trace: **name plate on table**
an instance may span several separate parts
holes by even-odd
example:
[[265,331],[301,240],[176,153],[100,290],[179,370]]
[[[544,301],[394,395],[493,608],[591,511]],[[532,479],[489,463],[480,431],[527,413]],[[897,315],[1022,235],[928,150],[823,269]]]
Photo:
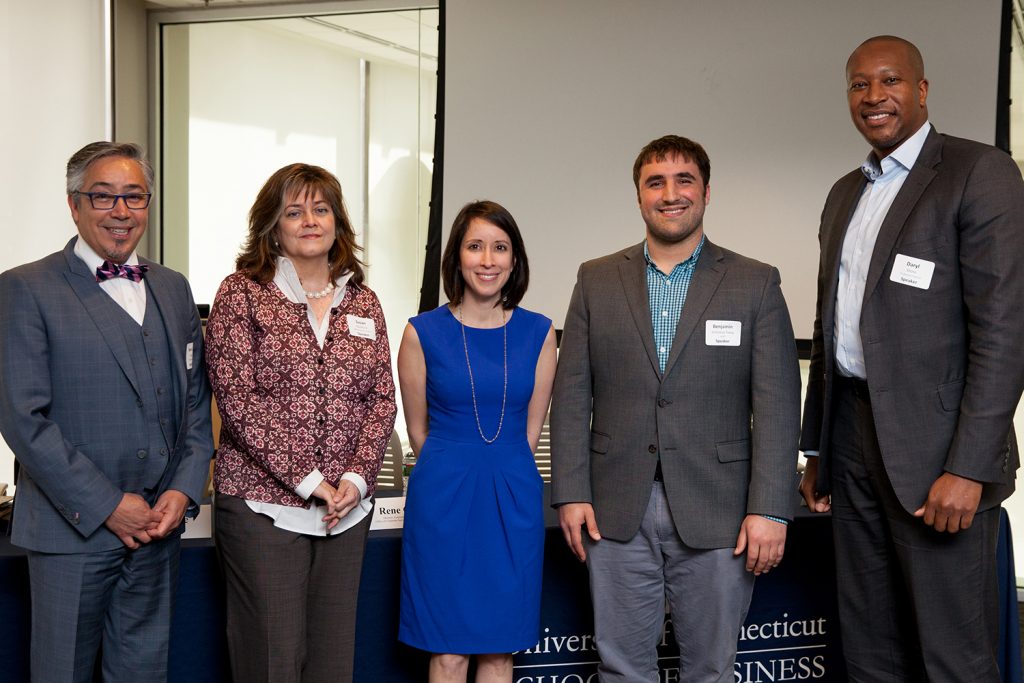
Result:
[[379,497],[374,499],[374,515],[371,524],[371,530],[386,529],[402,529],[404,524],[405,504],[406,500],[405,496],[396,496],[394,497]]

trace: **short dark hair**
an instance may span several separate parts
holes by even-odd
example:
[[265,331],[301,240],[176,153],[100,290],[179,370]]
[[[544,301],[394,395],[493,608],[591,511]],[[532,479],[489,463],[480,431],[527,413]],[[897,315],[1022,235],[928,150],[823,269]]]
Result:
[[635,161],[633,169],[633,179],[635,187],[638,193],[640,176],[642,166],[653,161],[661,162],[668,158],[680,157],[697,165],[706,188],[710,182],[710,160],[704,148],[698,143],[687,138],[674,135],[666,135],[650,142],[641,150]]
[[443,288],[448,299],[453,304],[461,303],[464,293],[465,284],[461,272],[461,262],[460,258],[461,246],[472,220],[478,218],[493,224],[508,235],[513,257],[513,265],[509,277],[501,291],[501,306],[507,310],[512,309],[521,301],[527,290],[529,281],[529,266],[524,244],[520,231],[514,218],[502,205],[488,200],[478,200],[464,205],[454,221],[442,259],[441,267]]
[[340,183],[334,175],[321,167],[302,163],[296,163],[284,167],[275,172],[261,188],[249,213],[249,229],[245,244],[236,261],[236,268],[255,281],[265,284],[274,278],[276,270],[276,259],[283,254],[273,235],[289,198],[296,195],[309,196],[319,194],[331,207],[335,220],[335,240],[328,253],[330,282],[334,282],[344,273],[351,272],[350,283],[357,285],[363,281],[364,272],[357,254],[360,249],[356,242],[355,233],[345,207]]
[[153,167],[147,159],[141,147],[135,143],[120,143],[108,141],[97,141],[84,146],[72,155],[67,164],[66,171],[66,191],[68,195],[73,197],[74,204],[78,206],[79,197],[75,194],[82,190],[85,177],[89,167],[100,159],[108,157],[123,157],[138,163],[143,173],[145,179],[147,192],[153,192],[154,176]]

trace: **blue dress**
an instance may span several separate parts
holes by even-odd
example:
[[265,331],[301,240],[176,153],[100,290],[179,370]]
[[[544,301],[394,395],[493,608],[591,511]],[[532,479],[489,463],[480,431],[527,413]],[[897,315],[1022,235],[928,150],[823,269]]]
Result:
[[[403,539],[399,640],[409,645],[434,653],[476,654],[513,652],[534,646],[538,639],[544,534],[542,484],[526,435],[528,404],[533,391],[537,359],[552,322],[546,317],[517,307],[507,320],[508,389],[503,421],[498,439],[490,445],[483,440],[477,426],[460,323],[446,305],[411,319],[425,356],[429,432],[409,481]],[[501,415],[504,376],[503,329],[464,328],[482,430],[488,439],[495,437]]]

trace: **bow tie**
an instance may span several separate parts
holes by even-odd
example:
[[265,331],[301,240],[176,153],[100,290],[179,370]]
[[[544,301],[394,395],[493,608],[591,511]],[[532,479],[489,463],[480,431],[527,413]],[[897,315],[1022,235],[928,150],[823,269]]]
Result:
[[130,280],[137,283],[143,279],[145,273],[149,270],[149,266],[144,264],[136,265],[119,265],[106,260],[100,266],[96,268],[95,277],[97,282],[101,282],[120,277]]

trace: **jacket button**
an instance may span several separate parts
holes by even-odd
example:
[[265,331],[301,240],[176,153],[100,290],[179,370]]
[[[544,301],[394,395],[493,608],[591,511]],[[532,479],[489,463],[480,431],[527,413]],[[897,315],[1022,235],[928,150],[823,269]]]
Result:
[[140,460],[145,458],[147,454],[146,450],[141,449],[137,451],[137,456]]
[[672,401],[663,398],[658,400],[658,403],[659,407],[666,407],[669,405],[671,405]]
[[650,444],[648,448],[649,453],[653,454],[657,452],[657,448],[655,444]]

